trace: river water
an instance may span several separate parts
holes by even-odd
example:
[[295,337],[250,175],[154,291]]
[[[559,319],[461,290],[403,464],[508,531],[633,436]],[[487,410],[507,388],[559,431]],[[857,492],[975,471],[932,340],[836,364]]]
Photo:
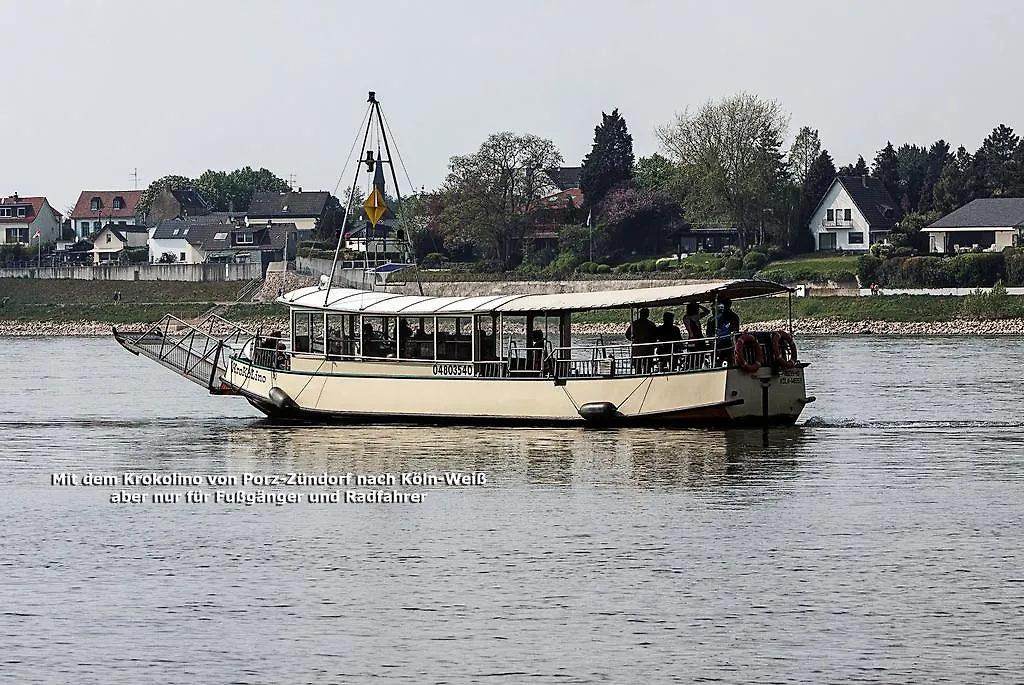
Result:
[[[817,396],[797,427],[768,431],[276,427],[265,423],[239,398],[217,398],[105,339],[6,339],[0,356],[0,467],[0,678],[14,682],[505,682],[949,682],[1020,683],[1024,638],[1024,452],[1019,339],[856,337],[800,340],[810,393]],[[419,493],[422,503],[336,504],[153,503],[159,493],[331,492],[340,488],[312,486],[122,486],[124,473],[193,478],[286,474],[380,475],[482,472],[485,484],[346,488]],[[86,473],[118,479],[113,485],[82,486]],[[146,497],[144,503],[110,503],[120,491]],[[80,485],[54,485],[54,474],[72,474]]]

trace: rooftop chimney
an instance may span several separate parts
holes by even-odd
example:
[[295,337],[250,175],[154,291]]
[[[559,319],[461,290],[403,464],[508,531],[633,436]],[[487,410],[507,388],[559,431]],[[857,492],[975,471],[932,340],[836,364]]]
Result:
[[868,176],[866,175],[862,175],[862,184],[865,189],[869,188],[868,183]]
[[15,203],[19,202],[19,196],[17,192],[14,192],[13,196],[13,200]]

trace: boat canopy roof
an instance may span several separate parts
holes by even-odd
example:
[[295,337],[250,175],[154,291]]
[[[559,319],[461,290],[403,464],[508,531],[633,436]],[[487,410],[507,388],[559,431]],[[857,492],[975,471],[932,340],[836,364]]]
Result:
[[677,306],[693,301],[710,302],[716,299],[739,299],[792,292],[787,286],[769,281],[744,279],[738,280],[644,288],[551,294],[488,295],[465,297],[430,297],[332,287],[329,291],[321,286],[303,288],[285,294],[276,301],[298,308],[314,309],[340,313],[387,316],[453,316],[495,313],[518,314],[542,312],[569,312],[608,309]]

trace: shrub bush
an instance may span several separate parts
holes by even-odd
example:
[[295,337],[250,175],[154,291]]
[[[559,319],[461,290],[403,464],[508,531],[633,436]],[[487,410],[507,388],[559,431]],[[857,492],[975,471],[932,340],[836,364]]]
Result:
[[726,271],[731,272],[739,271],[743,268],[744,264],[743,260],[737,256],[730,256],[725,261],[723,267]]
[[443,254],[435,252],[425,255],[420,265],[426,268],[440,268],[445,262],[445,258]]
[[1020,286],[1024,285],[1024,252],[1018,250],[1007,254],[1004,250],[1004,260],[1007,283],[1012,286]]
[[873,254],[866,254],[859,257],[857,263],[857,275],[860,281],[861,287],[868,287],[873,283],[878,282],[878,270],[883,261]]
[[792,256],[790,252],[781,246],[775,245],[764,245],[759,247],[759,250],[767,256],[769,262],[785,259]]
[[603,264],[598,264],[596,269],[596,273],[601,274],[608,274],[612,272],[611,266],[601,263]]
[[1002,253],[969,253],[952,258],[956,274],[956,282],[959,287],[977,287],[990,286],[1005,278],[1005,262]]
[[547,278],[559,278],[568,276],[572,274],[576,266],[577,262],[575,255],[569,252],[561,252],[542,270],[542,275]]
[[1011,300],[1002,281],[998,280],[988,294],[979,289],[964,297],[961,307],[961,313],[965,318],[984,319],[998,319],[1011,317],[1013,313]]
[[742,258],[742,267],[745,269],[755,271],[761,269],[768,263],[769,259],[767,255],[761,252],[751,250]]

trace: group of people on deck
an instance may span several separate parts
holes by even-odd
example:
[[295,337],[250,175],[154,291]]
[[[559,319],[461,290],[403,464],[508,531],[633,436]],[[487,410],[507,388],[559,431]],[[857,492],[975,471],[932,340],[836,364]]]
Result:
[[657,370],[673,370],[677,368],[694,368],[694,361],[699,359],[714,346],[719,349],[719,356],[732,354],[732,336],[739,332],[740,322],[738,315],[731,309],[731,300],[723,299],[717,304],[715,314],[709,317],[703,327],[700,320],[712,312],[696,302],[688,302],[682,324],[686,334],[674,323],[674,313],[669,311],[664,312],[661,326],[657,325],[650,319],[650,311],[647,307],[640,309],[637,320],[632,321],[625,333],[625,337],[632,342],[633,369],[638,373],[647,373]]

